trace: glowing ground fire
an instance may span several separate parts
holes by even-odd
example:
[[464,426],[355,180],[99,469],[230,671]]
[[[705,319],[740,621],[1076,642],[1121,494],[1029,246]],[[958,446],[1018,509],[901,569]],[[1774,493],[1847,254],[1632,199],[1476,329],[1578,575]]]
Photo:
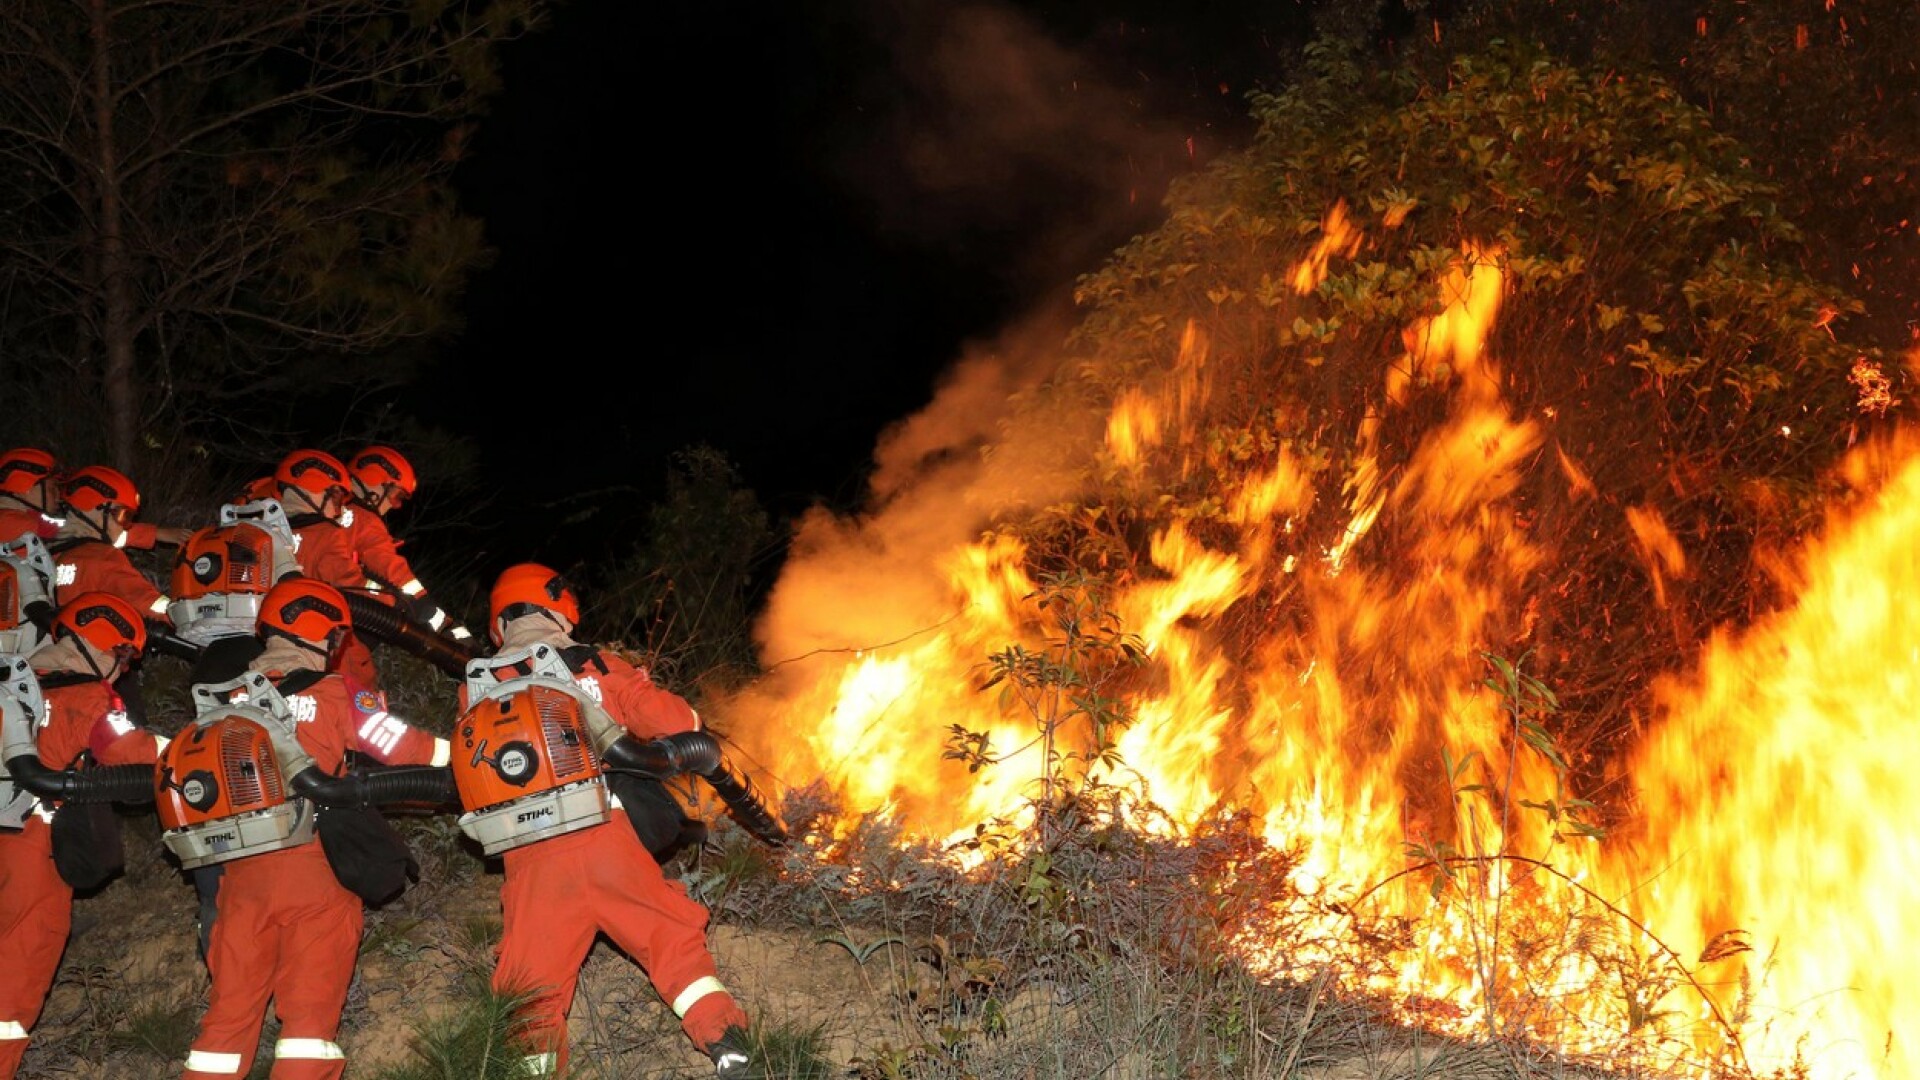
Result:
[[[1515,415],[1485,344],[1505,292],[1499,251],[1466,247],[1444,275],[1441,312],[1407,329],[1376,409],[1352,433],[1361,463],[1338,495],[1316,490],[1310,468],[1288,455],[1219,484],[1217,514],[1205,533],[1173,519],[1144,539],[1150,565],[1110,596],[1116,622],[1144,648],[1147,677],[1126,681],[1116,762],[1086,764],[1086,773],[1145,793],[1178,831],[1227,810],[1255,814],[1269,843],[1296,851],[1300,893],[1415,926],[1393,963],[1359,987],[1405,1003],[1408,1018],[1480,1034],[1523,1035],[1572,1051],[1709,1072],[1725,1054],[1761,1074],[1803,1060],[1815,1078],[1920,1075],[1906,1034],[1920,1028],[1919,945],[1902,920],[1920,907],[1920,769],[1902,735],[1920,693],[1920,644],[1905,609],[1920,592],[1920,439],[1862,444],[1847,464],[1857,497],[1797,559],[1794,601],[1741,632],[1718,636],[1692,674],[1658,683],[1624,771],[1638,800],[1628,826],[1596,841],[1550,743],[1551,709],[1494,645],[1493,623],[1528,608],[1527,582],[1553,538],[1518,521],[1509,503],[1523,472],[1544,455],[1575,490],[1593,483],[1542,431],[1547,418]],[[984,521],[994,497],[978,488],[917,497],[905,488],[867,522],[809,521],[762,633],[770,657],[806,656],[735,705],[754,753],[785,784],[823,776],[855,811],[884,809],[923,835],[946,836],[1026,806],[1052,747],[1036,737],[1033,716],[1062,702],[980,690],[984,659],[1016,644],[1044,653],[1024,546],[1002,534],[941,544],[932,505],[959,505]],[[1191,477],[1204,467],[1193,420],[1214,392],[1205,339],[1191,331],[1171,372],[1118,395],[1089,453],[1114,484],[1150,483],[1153,468]],[[1386,469],[1372,453],[1415,381],[1453,387],[1411,459]],[[1685,550],[1653,512],[1628,507],[1621,534],[1656,581],[1685,572]],[[1252,642],[1223,618],[1238,601],[1277,588],[1301,599],[1310,618],[1274,625]],[[1240,940],[1248,964],[1281,976],[1310,975],[1324,957],[1296,946],[1282,954],[1252,927]],[[1292,524],[1319,501],[1338,498],[1344,539],[1324,551],[1301,551]],[[1291,280],[1303,290],[1359,243],[1338,213]],[[1397,565],[1371,568],[1349,557],[1355,544],[1394,522]],[[949,728],[976,731],[998,763],[970,772],[950,756]]]

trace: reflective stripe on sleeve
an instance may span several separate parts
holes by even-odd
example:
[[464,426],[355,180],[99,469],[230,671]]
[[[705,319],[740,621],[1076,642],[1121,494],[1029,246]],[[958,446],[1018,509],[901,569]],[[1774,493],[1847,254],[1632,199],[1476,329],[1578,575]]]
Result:
[[404,584],[400,587],[400,591],[408,597],[416,597],[420,595],[425,591],[422,583],[417,579],[413,579]]
[[358,738],[381,756],[391,754],[408,731],[407,725],[382,709],[369,714],[358,730]]
[[189,1053],[185,1064],[186,1070],[206,1073],[239,1074],[243,1055],[236,1053],[219,1053],[194,1050]]
[[275,1045],[275,1059],[330,1060],[344,1060],[344,1054],[337,1044],[329,1040],[309,1038],[280,1038]]
[[151,604],[149,610],[154,614],[158,616],[166,616],[171,601],[163,594]]
[[0,1040],[19,1040],[28,1038],[28,1029],[17,1021],[0,1021]]
[[434,767],[444,767],[450,765],[450,742],[446,739],[436,737],[434,741],[434,750],[430,764]]
[[701,999],[710,994],[729,992],[716,976],[706,976],[696,980],[685,988],[672,1002],[672,1007],[677,1017],[684,1019],[690,1009]]

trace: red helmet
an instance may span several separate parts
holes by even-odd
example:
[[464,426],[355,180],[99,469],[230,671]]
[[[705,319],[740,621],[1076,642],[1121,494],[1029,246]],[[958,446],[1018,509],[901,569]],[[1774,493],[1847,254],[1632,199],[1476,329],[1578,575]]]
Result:
[[511,610],[522,604],[559,614],[571,624],[578,625],[580,613],[578,599],[570,584],[554,570],[539,564],[523,563],[511,567],[501,573],[490,592],[489,619],[495,644],[499,644],[499,627],[502,616],[516,617],[518,613]]
[[333,631],[351,627],[349,608],[343,595],[334,587],[313,579],[291,577],[272,587],[262,602],[256,625],[260,632],[276,631],[299,640],[317,643],[325,642]]
[[45,451],[33,448],[17,448],[0,455],[0,492],[16,495],[21,495],[48,478],[57,476],[58,464],[55,458]]
[[129,646],[136,654],[145,648],[147,632],[143,617],[131,604],[117,596],[102,591],[88,591],[80,594],[61,607],[55,617],[53,636],[57,639],[71,635],[83,639],[103,653],[113,653],[118,647]]
[[275,476],[269,475],[256,478],[245,483],[235,501],[237,503],[243,503],[278,497],[280,488],[279,483]]
[[75,511],[86,512],[113,507],[125,508],[129,513],[137,512],[140,504],[140,495],[132,480],[111,467],[95,465],[77,470],[66,477],[63,490],[63,502]]
[[276,468],[274,479],[279,486],[296,488],[321,499],[331,490],[337,488],[344,494],[348,492],[348,470],[338,459],[322,451],[303,448],[287,455]]
[[353,476],[370,492],[378,492],[387,484],[395,485],[409,498],[417,491],[417,478],[413,468],[403,455],[391,447],[375,445],[364,448],[353,455],[349,462],[349,468]]

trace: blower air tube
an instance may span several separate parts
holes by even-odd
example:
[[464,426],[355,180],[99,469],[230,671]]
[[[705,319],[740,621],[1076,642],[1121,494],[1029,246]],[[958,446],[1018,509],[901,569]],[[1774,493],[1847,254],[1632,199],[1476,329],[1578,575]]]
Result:
[[205,647],[181,637],[166,627],[149,622],[145,653],[169,655],[195,664],[201,659]]
[[644,742],[630,735],[615,740],[601,757],[606,768],[635,773],[655,779],[666,779],[688,772],[704,775],[721,764],[721,750],[713,736],[703,731],[688,731]]
[[480,655],[476,646],[458,642],[437,633],[430,628],[407,618],[396,609],[363,593],[346,593],[354,629],[381,643],[396,647],[427,661],[456,678],[464,677],[466,664]]
[[746,777],[734,775],[724,761],[702,776],[727,807],[730,816],[752,835],[773,847],[784,847],[790,840],[784,825],[768,807]]
[[291,787],[294,792],[324,806],[357,807],[410,803],[438,806],[458,806],[458,795],[451,769],[435,766],[396,766],[374,770],[353,770],[342,776],[331,776],[316,767],[303,770],[292,779]]
[[82,770],[56,770],[45,767],[36,754],[16,756],[6,762],[7,775],[20,787],[43,799],[80,803],[151,803],[154,797],[154,771],[151,765],[128,765],[98,767]]
[[790,841],[784,826],[745,777],[735,775],[729,768],[714,737],[703,730],[679,733],[644,742],[631,736],[622,736],[601,755],[606,768],[662,779],[687,773],[700,774],[726,806],[730,816],[752,835],[773,847],[782,847]]

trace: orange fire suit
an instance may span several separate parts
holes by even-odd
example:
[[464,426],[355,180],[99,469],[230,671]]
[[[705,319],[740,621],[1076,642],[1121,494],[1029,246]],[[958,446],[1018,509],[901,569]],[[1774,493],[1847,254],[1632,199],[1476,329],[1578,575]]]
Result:
[[56,603],[63,606],[80,593],[97,590],[106,592],[125,600],[151,621],[172,625],[167,610],[170,601],[151,581],[134,566],[122,550],[102,539],[63,538],[55,542],[50,549],[54,557]]
[[[48,547],[55,561],[55,603],[63,606],[82,593],[97,590],[119,597],[141,612],[147,621],[171,628],[172,623],[168,608],[171,601],[130,560],[124,551],[107,541],[95,538],[60,537]],[[125,672],[114,685],[133,721],[138,724],[147,720],[140,669],[136,667]]]
[[[183,1080],[234,1080],[249,1074],[269,1000],[282,1024],[270,1080],[339,1080],[346,1060],[334,1040],[354,970],[363,922],[362,901],[338,882],[317,839],[297,847],[243,857],[224,863],[216,900],[217,914],[206,956],[211,978],[208,1003],[184,1070]],[[385,764],[427,764],[445,760],[433,736],[387,716],[378,695],[351,685],[339,674],[331,673],[285,698],[294,713],[298,740],[320,769],[339,775],[347,749],[359,749]],[[282,673],[267,672],[278,685]]]
[[[51,811],[43,806],[30,815],[20,831],[0,831],[0,971],[6,974],[0,981],[0,1080],[12,1080],[57,969],[71,926],[72,890],[58,874],[52,856]],[[152,764],[157,753],[155,736],[130,724],[115,693],[105,683],[90,677],[69,682],[57,675],[42,675],[45,710],[36,739],[40,760],[50,768],[68,768],[86,750],[103,765]]]
[[[288,518],[294,533],[294,557],[303,576],[323,582],[345,593],[370,593],[370,585],[354,549],[351,534],[341,524],[318,513],[306,513]],[[350,634],[341,649],[336,664],[354,683],[364,686],[380,686],[381,680],[370,650],[357,636]]]
[[[356,498],[343,513],[340,522],[349,534],[363,572],[381,598],[437,632],[446,627],[450,617],[441,607],[427,596],[425,587],[400,551],[402,542],[395,538],[381,515]],[[399,592],[397,599],[382,586]]]
[[24,505],[0,507],[0,541],[6,541],[32,533],[38,535],[43,542],[50,542],[56,534],[59,523],[29,506]]
[[135,522],[126,526],[126,536],[124,547],[137,550],[151,550],[159,544],[158,527],[148,522]]
[[[672,1006],[689,1038],[704,1051],[732,1026],[748,1027],[748,1018],[718,979],[716,965],[704,939],[709,913],[676,881],[667,880],[623,813],[606,823],[504,851],[503,934],[492,982],[496,991],[534,994],[522,1017],[534,1054],[528,1065],[564,1075],[567,1059],[567,1021],[580,970],[598,933],[603,933],[644,969],[662,999]],[[564,649],[581,688],[628,730],[644,740],[698,728],[698,716],[683,699],[653,684],[646,672],[609,653],[585,645]]]
[[[57,533],[60,521],[24,504],[20,506],[0,507],[0,540],[8,540],[33,531],[44,541],[51,542]],[[127,526],[124,547],[139,550],[150,550],[158,544],[158,527],[148,522],[135,522]]]

